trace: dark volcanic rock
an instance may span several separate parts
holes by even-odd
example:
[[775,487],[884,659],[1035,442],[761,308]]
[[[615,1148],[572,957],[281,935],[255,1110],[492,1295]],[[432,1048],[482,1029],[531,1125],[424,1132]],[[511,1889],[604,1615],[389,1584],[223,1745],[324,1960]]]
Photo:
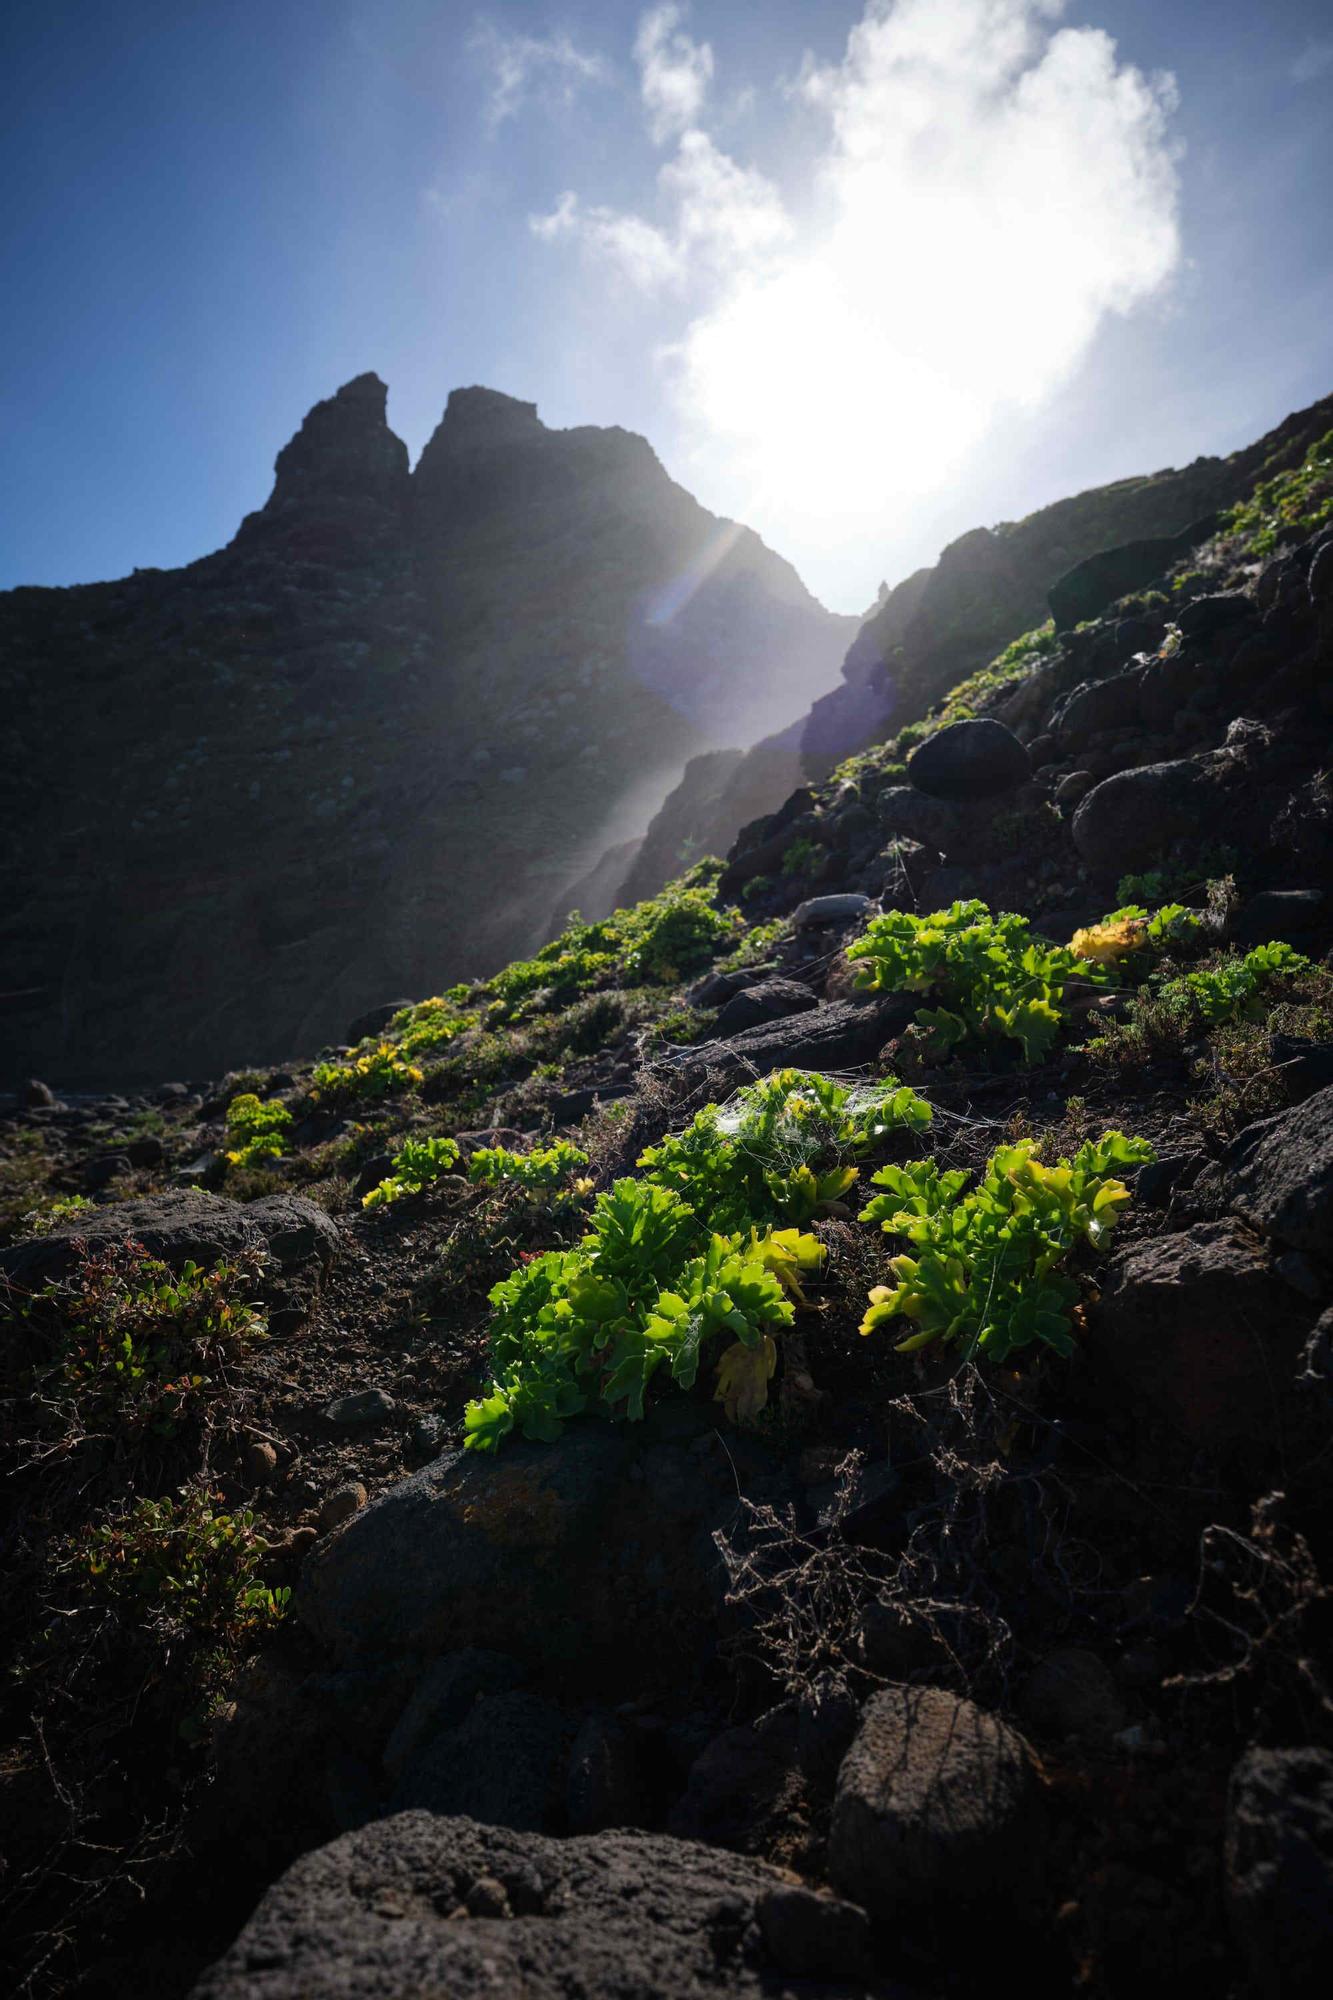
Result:
[[1278,1241],[1333,1265],[1333,1087],[1316,1092],[1298,1107],[1256,1122],[1241,1132],[1208,1178],[1235,1212]]
[[684,1050],[676,1062],[686,1073],[719,1070],[729,1074],[761,1076],[783,1067],[837,1070],[858,1067],[873,1060],[888,1040],[905,1028],[916,1008],[911,997],[889,996],[868,1000],[848,999],[826,1003],[812,1011],[747,1029],[724,1043],[706,1043]]
[[1255,1748],[1243,1757],[1233,1772],[1229,1796],[1226,1852],[1228,1905],[1232,1924],[1247,1961],[1254,1992],[1269,2000],[1326,1992],[1333,1981],[1333,1754],[1317,1747]]
[[437,1814],[464,1815],[491,1825],[530,1831],[550,1830],[563,1804],[565,1759],[570,1731],[560,1710],[536,1694],[515,1690],[480,1697],[461,1721],[422,1741],[402,1771],[388,1807],[392,1812],[423,1808]]
[[[718,1448],[709,1406],[675,1405],[642,1425],[609,1427],[589,1421],[571,1423],[557,1449],[509,1439],[498,1457],[453,1450],[377,1496],[332,1542],[314,1552],[302,1571],[294,1609],[303,1624],[339,1659],[368,1655],[423,1657],[467,1647],[493,1649],[532,1665],[580,1664],[589,1687],[622,1679],[690,1634],[695,1647],[718,1621],[725,1579],[711,1533],[734,1514],[737,1481],[758,1496],[785,1494],[783,1476],[738,1434]],[[608,1535],[608,1519],[632,1523],[632,1532]],[[674,1424],[685,1429],[679,1442],[657,1436]]]
[[798,1722],[794,1711],[778,1710],[756,1724],[727,1729],[710,1743],[693,1765],[685,1793],[670,1815],[668,1829],[681,1837],[699,1839],[748,1853],[762,1853],[770,1844],[771,1830],[798,1804],[803,1786],[798,1760]]
[[1158,862],[1175,840],[1199,830],[1203,795],[1200,767],[1188,759],[1119,772],[1096,786],[1079,804],[1072,821],[1072,838],[1081,858],[1091,869],[1108,874]]
[[1005,1723],[958,1696],[937,1689],[897,1687],[884,1688],[867,1702],[860,1730],[841,1767],[829,1841],[829,1873],[834,1885],[883,1923],[917,1937],[944,1937],[961,1925],[974,1931],[977,1945],[990,1924],[1005,1930],[1030,1909],[1042,1877],[1042,1814],[1035,1763],[1023,1739]]
[[909,781],[917,790],[937,798],[963,802],[1009,791],[1026,782],[1030,774],[1029,754],[1010,730],[1002,723],[989,716],[956,722],[925,739],[910,754],[907,765]]
[[1275,1387],[1290,1374],[1295,1351],[1294,1330],[1279,1309],[1263,1247],[1234,1221],[1204,1222],[1180,1233],[1148,1239],[1118,1254],[1105,1277],[1101,1304],[1090,1316],[1085,1351],[1095,1371],[1109,1382],[1111,1395],[1163,1415],[1190,1438],[1213,1445],[1232,1438],[1267,1434],[1273,1428]]
[[737,993],[721,1008],[716,1025],[716,1034],[723,1039],[761,1023],[778,1020],[808,1011],[819,1004],[809,987],[798,981],[784,978],[770,978]]
[[284,1274],[313,1264],[327,1270],[338,1253],[340,1240],[336,1226],[326,1212],[304,1197],[284,1193],[246,1204],[195,1191],[180,1191],[110,1205],[0,1252],[0,1271],[25,1285],[41,1284],[64,1273],[74,1263],[80,1242],[97,1247],[134,1240],[177,1270],[189,1259],[205,1266],[250,1248],[266,1252]]
[[[460,2000],[523,1994],[525,2000],[568,2000],[575,1993],[607,2000],[750,2000],[789,1993],[788,1967],[819,1919],[807,1911],[801,1927],[789,1911],[759,1919],[760,1906],[782,1881],[761,1863],[662,1836],[609,1833],[558,1840],[412,1811],[349,1834],[297,1862],[265,1896],[234,1945],[194,1988],[194,2000]],[[823,1929],[831,1960],[800,1989],[815,1999],[864,1992],[863,1984],[845,1985],[856,1920],[832,1907]]]
[[1172,536],[1139,539],[1097,552],[1064,574],[1052,586],[1047,597],[1057,630],[1066,631],[1084,620],[1095,618],[1116,600],[1158,579],[1171,564],[1217,531],[1217,516],[1207,515]]

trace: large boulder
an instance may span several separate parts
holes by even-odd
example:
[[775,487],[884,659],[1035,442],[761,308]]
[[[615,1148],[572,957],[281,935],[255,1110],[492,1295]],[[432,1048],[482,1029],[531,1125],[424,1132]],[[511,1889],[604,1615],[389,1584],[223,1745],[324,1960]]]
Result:
[[1083,748],[1090,738],[1103,732],[1130,728],[1140,720],[1141,676],[1137,671],[1128,671],[1097,681],[1087,682],[1076,688],[1059,710],[1054,722],[1059,747],[1064,754]]
[[1196,763],[1187,759],[1124,770],[1104,780],[1088,793],[1075,812],[1071,826],[1073,842],[1082,860],[1093,870],[1107,875],[1149,865],[1162,857],[1175,841],[1201,829],[1203,775]]
[[304,1196],[282,1193],[246,1204],[201,1191],[178,1190],[105,1206],[0,1252],[0,1271],[24,1286],[39,1285],[64,1274],[76,1261],[82,1243],[94,1250],[133,1239],[177,1271],[189,1260],[205,1266],[248,1250],[263,1251],[283,1275],[313,1267],[327,1271],[338,1254],[340,1239],[336,1225],[326,1212]]
[[1122,1250],[1106,1273],[1099,1307],[1090,1315],[1084,1353],[1115,1403],[1125,1401],[1165,1416],[1175,1428],[1198,1443],[1219,1444],[1231,1439],[1268,1435],[1274,1422],[1274,1386],[1289,1377],[1299,1342],[1299,1313],[1272,1273],[1262,1243],[1229,1217],[1144,1241]]
[[1028,752],[1010,729],[993,717],[977,717],[949,725],[922,741],[908,757],[907,772],[912,787],[934,798],[963,802],[1011,791],[1026,782],[1031,773]]
[[1315,1092],[1303,1104],[1252,1124],[1238,1135],[1210,1177],[1212,1185],[1219,1188],[1230,1207],[1257,1228],[1288,1247],[1306,1252],[1333,1266],[1333,1086]]
[[705,1043],[686,1049],[674,1062],[689,1078],[720,1070],[724,1076],[759,1077],[788,1066],[831,1071],[857,1067],[873,1061],[887,1041],[907,1027],[918,1003],[913,996],[866,996],[829,1002],[807,1012],[752,1027],[723,1042]]
[[867,1702],[859,1731],[841,1767],[829,1838],[828,1876],[840,1891],[866,1908],[873,1921],[937,1943],[964,1926],[1007,1925],[1031,1912],[1040,1894],[1042,1874],[1042,1807],[1035,1759],[1021,1736],[997,1717],[942,1689],[896,1686],[883,1689]]
[[717,1035],[724,1039],[759,1024],[787,1018],[810,1010],[818,1005],[817,997],[806,984],[789,978],[772,977],[733,995],[720,1010],[716,1026]]
[[1049,588],[1047,600],[1058,632],[1068,631],[1082,621],[1095,618],[1117,599],[1158,580],[1177,558],[1205,540],[1216,530],[1216,516],[1211,515],[1196,521],[1173,536],[1134,539],[1087,557],[1065,573]]
[[1324,1748],[1306,1747],[1251,1749],[1234,1769],[1229,1792],[1226,1849],[1227,1902],[1233,1929],[1247,1960],[1253,1991],[1267,2000],[1328,1992],[1333,1984],[1333,1754]]
[[575,1420],[556,1447],[509,1439],[496,1455],[452,1450],[381,1494],[305,1562],[294,1606],[300,1620],[337,1659],[431,1657],[469,1647],[493,1649],[532,1667],[575,1666],[590,1686],[622,1687],[625,1675],[687,1642],[700,1659],[722,1615],[726,1581],[712,1535],[735,1515],[737,1478],[751,1498],[782,1499],[788,1488],[757,1445],[738,1434],[719,1446],[711,1405],[681,1397],[667,1399],[639,1426]]
[[556,1840],[414,1810],[365,1827],[303,1857],[268,1891],[231,1949],[197,1982],[193,2000],[490,2000],[521,1993],[525,2000],[568,2000],[577,1993],[601,2000],[757,2000],[791,1993],[790,1976],[808,1976],[803,1995],[847,1998],[868,1990],[854,1970],[865,1951],[865,1920],[843,1903],[795,1888],[762,1863],[671,1838],[618,1831]]

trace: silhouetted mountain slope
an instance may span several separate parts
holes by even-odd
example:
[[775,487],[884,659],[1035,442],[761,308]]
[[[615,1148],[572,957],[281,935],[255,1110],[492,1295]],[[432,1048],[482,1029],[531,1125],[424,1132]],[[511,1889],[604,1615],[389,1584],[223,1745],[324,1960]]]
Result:
[[536,942],[561,894],[613,840],[638,831],[687,759],[717,739],[749,741],[800,710],[833,676],[853,621],[827,613],[752,532],[709,514],[669,478],[645,440],[619,430],[548,431],[532,406],[479,387],[456,391],[415,472],[385,420],[385,385],[364,374],[315,407],[277,459],[274,491],[225,549],[184,568],[63,590],[21,589],[0,596],[0,675],[16,748],[6,798],[0,979],[11,1064],[71,1083],[206,1068],[317,1046],[386,990],[424,990],[509,957]]

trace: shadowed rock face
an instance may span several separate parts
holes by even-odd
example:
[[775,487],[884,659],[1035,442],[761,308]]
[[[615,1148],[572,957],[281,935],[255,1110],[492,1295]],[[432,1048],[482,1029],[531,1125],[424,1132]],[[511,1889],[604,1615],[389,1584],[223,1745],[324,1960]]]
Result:
[[415,471],[385,419],[386,386],[366,373],[314,407],[277,459],[273,491],[225,549],[177,571],[141,571],[114,583],[0,595],[0,679],[16,745],[2,805],[0,988],[7,1068],[72,1085],[196,1073],[308,1052],[337,1036],[346,1020],[395,992],[426,993],[533,948],[561,897],[610,843],[640,829],[684,762],[714,739],[747,741],[798,713],[834,677],[851,623],[822,611],[791,568],[746,530],[711,516],[670,480],[645,440],[619,430],[548,431],[531,405],[480,387],[456,390]]

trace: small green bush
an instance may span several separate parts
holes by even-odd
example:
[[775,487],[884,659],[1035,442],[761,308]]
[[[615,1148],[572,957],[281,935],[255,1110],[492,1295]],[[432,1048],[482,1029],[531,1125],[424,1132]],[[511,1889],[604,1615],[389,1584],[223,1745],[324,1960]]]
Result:
[[1232,954],[1213,967],[1196,970],[1164,985],[1160,994],[1164,1002],[1190,1010],[1207,1027],[1255,1015],[1263,1009],[1264,997],[1274,982],[1311,970],[1310,961],[1283,941],[1273,941],[1257,947],[1243,957]]
[[859,1176],[851,1161],[896,1132],[919,1133],[931,1123],[931,1106],[893,1077],[855,1089],[818,1073],[787,1069],[745,1088],[728,1105],[706,1105],[683,1132],[642,1153],[637,1167],[649,1182],[681,1194],[715,1229],[736,1230],[767,1222],[805,1223],[845,1195]]
[[48,1283],[22,1307],[45,1352],[32,1369],[32,1383],[43,1404],[66,1413],[66,1429],[76,1436],[111,1435],[117,1439],[170,1438],[182,1421],[220,1390],[230,1368],[267,1332],[267,1317],[257,1297],[265,1264],[255,1252],[202,1269],[191,1260],[176,1274],[137,1244],[128,1242],[85,1252],[67,1278]]
[[896,1344],[904,1352],[942,1341],[998,1362],[1038,1341],[1066,1355],[1073,1351],[1070,1315],[1081,1288],[1062,1268],[1080,1243],[1101,1248],[1131,1195],[1116,1174],[1156,1157],[1149,1142],[1110,1131],[1051,1168],[1040,1164],[1032,1140],[998,1149],[978,1187],[968,1193],[966,1171],[941,1172],[934,1160],[882,1168],[873,1183],[887,1191],[871,1200],[861,1215],[913,1247],[890,1261],[895,1285],[874,1287],[860,1331],[866,1335],[902,1317],[918,1329]]
[[821,848],[807,836],[800,836],[787,847],[782,856],[781,873],[786,878],[802,877],[811,873],[821,858]]
[[940,1005],[918,1010],[916,1024],[928,1031],[934,1048],[948,1050],[970,1040],[993,1044],[1008,1038],[1018,1042],[1028,1063],[1042,1060],[1061,1027],[1064,989],[1070,977],[1096,975],[1072,950],[1033,939],[1027,919],[1010,913],[992,917],[984,903],[969,899],[924,917],[897,910],[871,919],[864,934],[847,949],[848,959],[862,963],[857,984],[877,990],[937,995]]
[[535,1148],[523,1155],[500,1146],[479,1148],[472,1154],[468,1167],[468,1179],[475,1185],[494,1187],[507,1181],[534,1191],[555,1188],[588,1163],[588,1155],[565,1140],[557,1140],[546,1146]]
[[338,1104],[369,1098],[374,1098],[417,1087],[423,1080],[423,1070],[404,1059],[391,1042],[385,1040],[345,1063],[321,1062],[314,1067],[311,1078],[311,1095],[318,1102]]
[[730,1105],[705,1107],[684,1133],[642,1153],[640,1179],[622,1179],[596,1202],[590,1234],[572,1251],[552,1251],[512,1274],[491,1292],[492,1389],[469,1407],[465,1422],[468,1448],[490,1450],[514,1428],[531,1438],[555,1438],[567,1417],[596,1405],[639,1418],[648,1384],[660,1368],[682,1388],[695,1383],[703,1347],[717,1335],[734,1337],[719,1359],[717,1395],[732,1416],[749,1420],[763,1409],[777,1354],[773,1331],[790,1325],[804,1274],[817,1270],[824,1254],[816,1239],[794,1227],[837,1203],[859,1176],[849,1160],[897,1132],[923,1130],[931,1108],[892,1078],[856,1091],[820,1074],[788,1070],[745,1088]]
[[408,1138],[393,1159],[390,1175],[362,1197],[362,1205],[366,1210],[389,1205],[407,1196],[418,1194],[430,1183],[453,1172],[460,1158],[459,1146],[451,1136],[437,1136],[419,1140]]
[[229,1514],[221,1510],[222,1495],[194,1486],[180,1498],[143,1499],[93,1530],[85,1559],[90,1587],[99,1595],[135,1607],[141,1616],[159,1611],[182,1629],[193,1646],[207,1640],[237,1650],[279,1622],[286,1612],[291,1590],[268,1588],[258,1574],[269,1545],[256,1530],[252,1513]]
[[243,1168],[255,1167],[266,1160],[282,1157],[286,1148],[286,1135],[293,1121],[291,1112],[280,1099],[262,1101],[255,1093],[243,1093],[233,1099],[227,1110],[228,1161],[231,1165]]

